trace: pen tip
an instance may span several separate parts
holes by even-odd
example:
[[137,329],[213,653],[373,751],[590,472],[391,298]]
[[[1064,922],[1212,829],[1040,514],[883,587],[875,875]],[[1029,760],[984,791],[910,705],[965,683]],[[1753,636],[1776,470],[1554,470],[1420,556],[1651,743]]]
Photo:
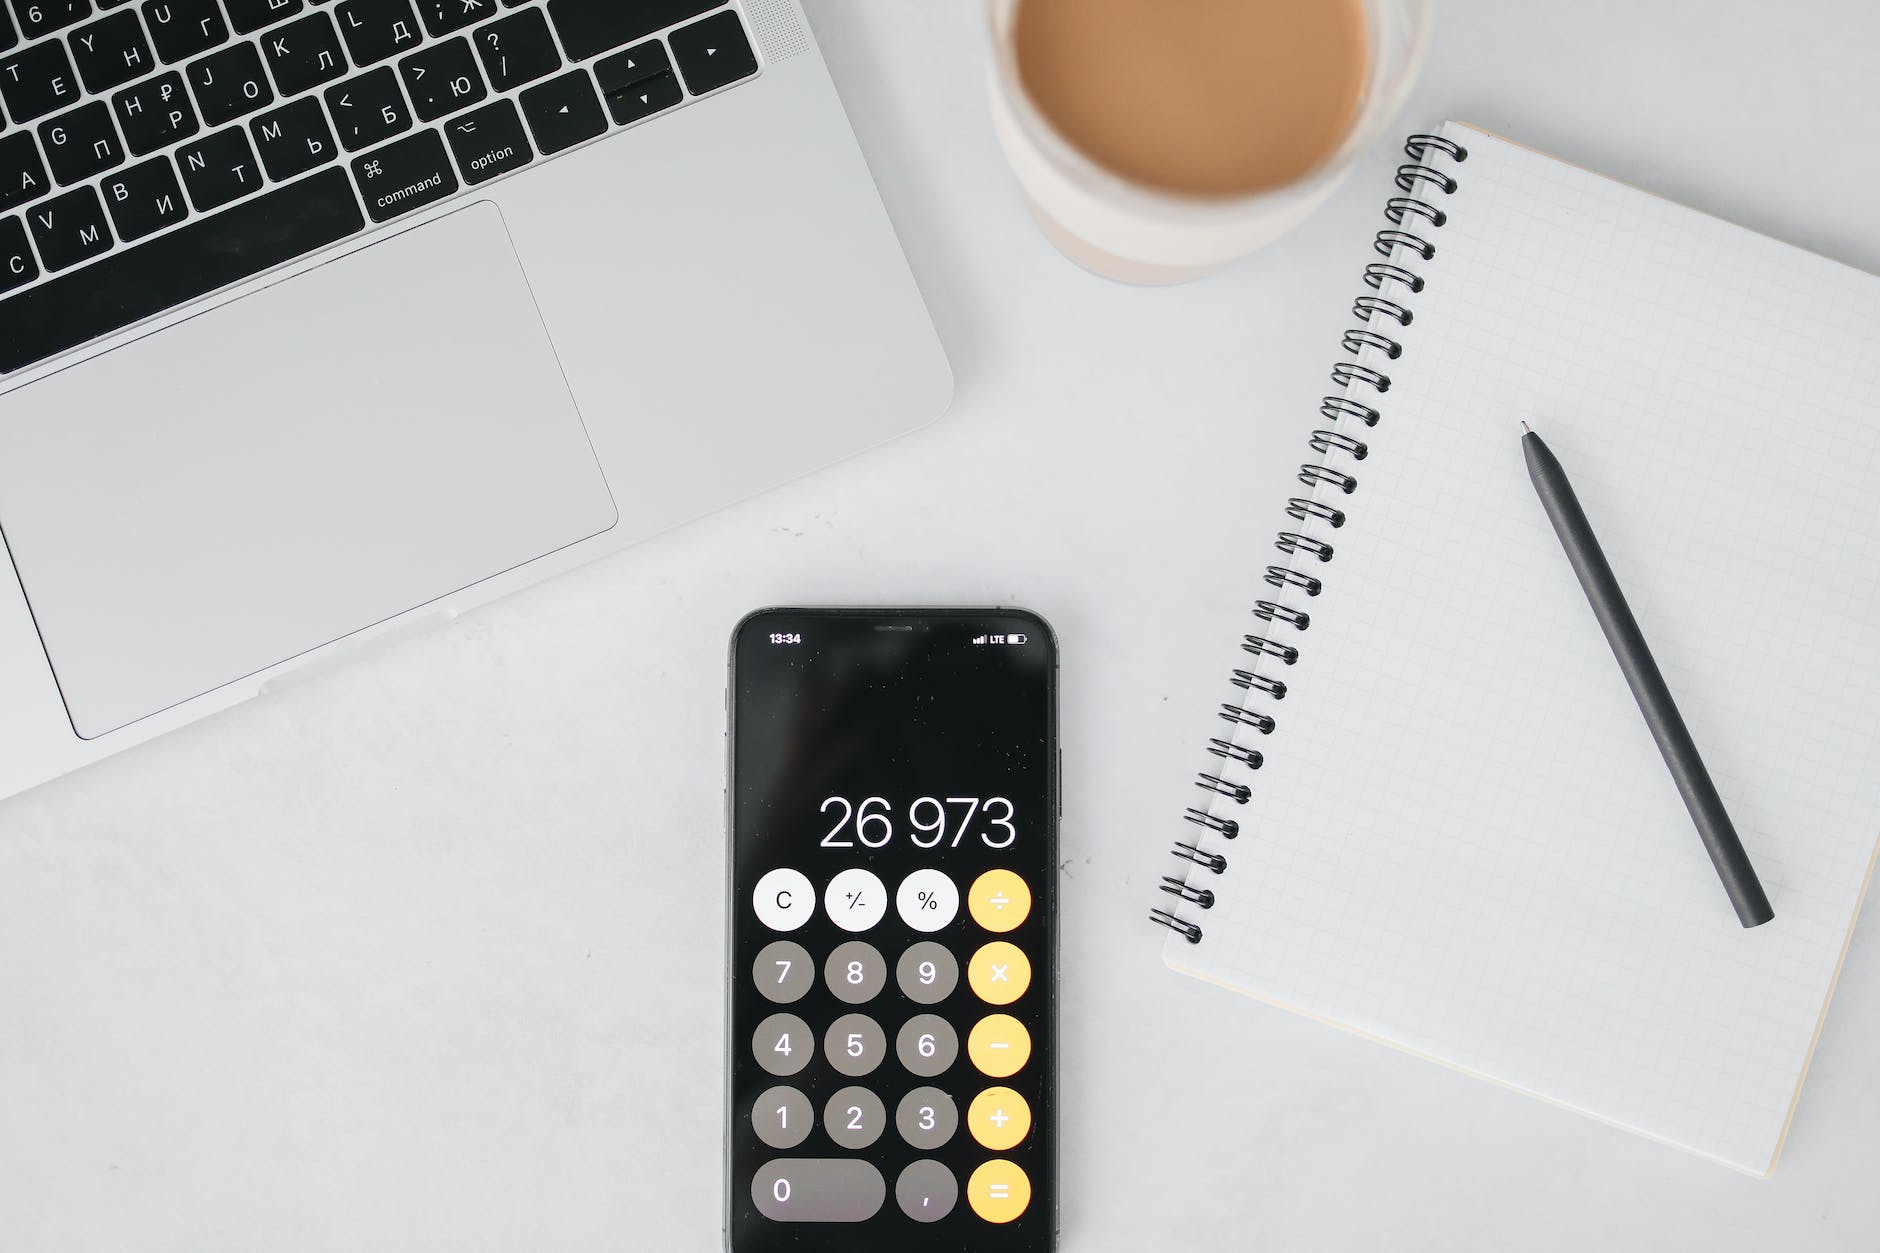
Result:
[[1521,424],[1524,433],[1528,434],[1532,434],[1532,429],[1524,420]]

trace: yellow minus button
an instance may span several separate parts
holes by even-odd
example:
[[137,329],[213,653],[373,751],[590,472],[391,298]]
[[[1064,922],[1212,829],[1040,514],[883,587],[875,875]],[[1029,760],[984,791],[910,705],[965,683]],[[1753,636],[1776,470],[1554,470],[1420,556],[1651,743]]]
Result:
[[1004,1014],[994,1014],[982,1019],[971,1029],[967,1045],[969,1058],[980,1072],[994,1078],[1004,1078],[1015,1074],[1026,1065],[1031,1051],[1031,1040],[1027,1029],[1014,1017]]
[[968,907],[972,918],[983,929],[997,933],[1009,932],[1019,926],[1028,916],[1032,903],[1031,892],[1023,879],[1011,870],[995,869],[981,874],[968,891]]
[[967,1185],[967,1195],[971,1208],[983,1220],[994,1223],[1008,1223],[1020,1217],[1028,1206],[1032,1194],[1028,1177],[1020,1167],[1009,1160],[994,1159],[984,1163],[974,1171]]

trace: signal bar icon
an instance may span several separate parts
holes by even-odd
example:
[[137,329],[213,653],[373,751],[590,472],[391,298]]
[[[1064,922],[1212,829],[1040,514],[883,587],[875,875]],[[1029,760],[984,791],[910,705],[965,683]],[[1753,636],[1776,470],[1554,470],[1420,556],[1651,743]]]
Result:
[[973,645],[985,645],[988,641],[988,636],[984,635],[980,635],[971,641]]

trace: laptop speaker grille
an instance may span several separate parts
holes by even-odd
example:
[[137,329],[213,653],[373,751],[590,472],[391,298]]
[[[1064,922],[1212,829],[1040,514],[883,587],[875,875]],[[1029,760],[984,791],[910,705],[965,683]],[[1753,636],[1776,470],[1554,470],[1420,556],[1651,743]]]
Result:
[[796,0],[745,0],[745,6],[765,60],[775,62],[799,55],[809,49],[809,39]]

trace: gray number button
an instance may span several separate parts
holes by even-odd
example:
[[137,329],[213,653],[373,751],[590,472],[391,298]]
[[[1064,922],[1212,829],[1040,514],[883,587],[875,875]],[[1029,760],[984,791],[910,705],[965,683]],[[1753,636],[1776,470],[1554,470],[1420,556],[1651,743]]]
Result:
[[882,1100],[868,1089],[858,1086],[850,1086],[837,1091],[829,1100],[824,1109],[824,1126],[830,1137],[841,1147],[853,1150],[866,1148],[878,1139],[885,1127],[886,1111]]
[[886,982],[886,963],[880,952],[872,945],[864,941],[849,941],[838,946],[831,953],[824,966],[824,978],[831,992],[840,1000],[849,1004],[861,1004],[871,1000],[880,993]]
[[905,1215],[918,1222],[933,1222],[945,1217],[956,1205],[959,1192],[957,1180],[946,1166],[932,1159],[914,1161],[901,1172],[896,1184],[896,1200]]
[[936,1087],[919,1087],[909,1092],[898,1105],[896,1116],[897,1129],[903,1140],[914,1148],[930,1151],[940,1148],[952,1138],[958,1126],[958,1109],[953,1097]]
[[959,966],[953,954],[942,944],[932,941],[923,941],[910,946],[897,961],[897,982],[904,994],[917,1003],[930,1005],[938,1003],[952,993],[959,980]]
[[765,1217],[784,1222],[861,1222],[880,1210],[886,1195],[885,1181],[877,1167],[860,1159],[783,1159],[770,1161],[756,1172],[750,1191],[754,1205]]
[[777,1013],[769,1016],[760,1023],[753,1036],[753,1054],[759,1065],[770,1074],[781,1076],[793,1075],[802,1070],[814,1056],[815,1039],[807,1023],[795,1014]]
[[879,1066],[885,1055],[886,1041],[883,1029],[872,1019],[857,1012],[837,1018],[825,1034],[824,1045],[830,1064],[841,1074],[852,1077],[859,1077],[869,1074]]
[[813,1112],[808,1098],[795,1088],[779,1085],[766,1090],[756,1100],[751,1115],[754,1130],[763,1143],[777,1149],[791,1149],[802,1143],[813,1127]]
[[922,1014],[910,1019],[901,1029],[897,1037],[897,1056],[906,1069],[917,1076],[930,1077],[940,1075],[952,1065],[958,1054],[958,1036],[952,1025],[936,1014]]
[[809,953],[802,945],[791,941],[775,941],[765,946],[754,961],[752,975],[758,990],[769,1001],[782,1004],[794,1003],[807,994],[814,982],[814,965]]

